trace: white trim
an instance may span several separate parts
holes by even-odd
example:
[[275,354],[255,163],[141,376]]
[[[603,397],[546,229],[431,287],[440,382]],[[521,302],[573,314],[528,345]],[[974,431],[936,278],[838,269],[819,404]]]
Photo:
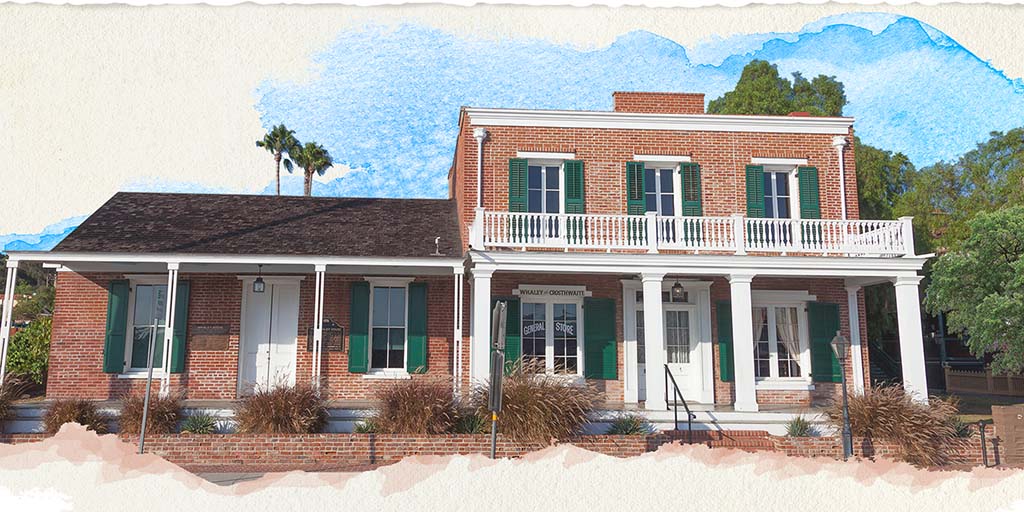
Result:
[[751,157],[751,164],[756,165],[762,165],[769,166],[773,165],[788,166],[804,166],[808,165],[808,159],[804,158],[784,158],[762,157]]
[[261,276],[265,283],[297,283],[304,280],[306,276],[287,276],[265,275],[236,275],[237,279],[246,283],[252,283],[257,278]]
[[810,391],[815,389],[815,385],[808,379],[800,378],[795,379],[773,378],[755,379],[755,390],[783,390],[806,391]]
[[638,161],[657,164],[657,163],[676,164],[693,162],[692,161],[691,157],[687,155],[662,155],[640,154],[633,154],[633,161]]
[[371,286],[390,287],[404,287],[416,280],[414,277],[384,277],[368,276],[364,278]]
[[[522,299],[530,299],[531,302],[541,302],[545,301],[558,302],[564,302],[565,298],[574,299],[588,297],[592,297],[592,292],[587,290],[585,286],[569,285],[565,286],[553,285],[539,285],[521,284],[511,291],[514,296],[518,296]],[[551,295],[551,291],[561,291],[579,293],[579,295]],[[544,295],[521,294],[524,291],[532,291],[545,292]]]
[[[121,379],[144,379],[148,378],[147,371],[133,370],[125,371],[116,375],[116,378]],[[166,373],[161,369],[154,367],[153,372],[153,379],[155,380],[163,378]]]
[[[806,302],[799,299],[799,292],[792,296],[798,300],[781,300],[759,301],[754,298],[756,291],[751,291],[751,308],[766,308],[770,310],[767,316],[769,335],[769,347],[771,347],[771,332],[777,332],[775,316],[772,312],[776,308],[795,308],[797,312],[798,328],[798,343],[800,351],[796,358],[799,361],[801,376],[797,377],[781,377],[777,376],[767,377],[755,377],[755,386],[762,381],[797,383],[812,383],[809,326],[809,320],[806,309]],[[778,374],[778,346],[781,342],[776,341],[776,350],[769,349],[769,374]],[[778,292],[781,297],[787,296],[791,292]],[[752,337],[752,342],[756,348],[758,341]],[[791,389],[789,388],[769,388],[764,389]],[[771,383],[767,386],[775,385]]]
[[369,370],[361,376],[362,379],[381,380],[409,380],[413,377],[404,369],[382,369],[378,368]]
[[802,290],[752,290],[751,295],[753,305],[773,305],[783,303],[790,303],[794,304],[806,302],[812,302],[817,300],[816,296]]
[[[382,377],[377,378],[393,378],[397,374],[407,374],[409,349],[408,343],[409,329],[409,285],[415,279],[395,277],[378,279],[366,277],[369,284],[369,303],[367,365],[367,374],[375,374]],[[403,361],[401,368],[379,367],[372,367],[373,341],[373,332],[375,328],[373,321],[374,299],[374,291],[376,287],[387,288],[403,288],[404,314],[402,329],[404,337],[403,342]],[[387,329],[396,328],[395,325],[380,326]],[[388,357],[390,361],[390,345]]]
[[[464,260],[460,257],[412,257],[408,258],[386,257],[305,256],[301,255],[232,255],[226,254],[148,253],[89,252],[9,251],[9,257],[24,261],[37,261],[60,264],[89,262],[96,263],[125,263],[134,264],[157,263],[162,265],[161,271],[166,272],[168,261],[180,264],[218,264],[283,265],[300,265],[307,267],[318,265],[326,265],[330,274],[331,266],[409,267],[448,268],[462,268]],[[187,273],[190,269],[180,269]]]
[[465,112],[469,115],[471,124],[475,126],[521,126],[575,128],[642,129],[693,131],[800,133],[847,135],[855,119],[848,117],[810,117],[691,114],[655,114],[614,112],[475,108],[466,108]]
[[548,152],[526,151],[517,151],[517,158],[528,159],[566,160],[571,160],[575,159],[575,153],[569,152]]

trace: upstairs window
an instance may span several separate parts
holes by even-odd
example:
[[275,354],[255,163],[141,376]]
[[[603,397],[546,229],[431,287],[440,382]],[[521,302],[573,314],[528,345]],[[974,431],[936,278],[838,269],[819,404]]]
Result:
[[674,216],[676,211],[675,205],[676,201],[676,177],[675,168],[646,165],[644,171],[645,202],[646,212],[655,212],[663,216]]
[[791,218],[791,200],[793,199],[791,195],[790,178],[791,172],[781,171],[764,171],[763,176],[764,204],[766,218]]
[[560,205],[562,201],[560,192],[562,188],[560,183],[561,169],[561,164],[551,164],[530,162],[527,169],[527,211],[533,213],[560,213]]

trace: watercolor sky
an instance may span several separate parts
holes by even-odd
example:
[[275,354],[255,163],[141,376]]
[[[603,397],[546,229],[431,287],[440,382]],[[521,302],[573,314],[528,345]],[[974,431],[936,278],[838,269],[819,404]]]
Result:
[[[264,128],[284,121],[301,139],[321,142],[335,158],[337,168],[314,183],[315,196],[445,197],[460,106],[610,110],[613,90],[699,91],[711,99],[732,88],[745,64],[756,57],[776,64],[784,75],[800,70],[805,76],[834,75],[845,84],[849,103],[843,114],[856,117],[856,132],[865,143],[907,154],[917,167],[955,158],[995,132],[1016,128],[1024,117],[1024,82],[1007,76],[939,30],[909,17],[883,13],[850,13],[819,19],[798,31],[749,34],[710,39],[688,47],[647,31],[624,32],[609,46],[586,48],[527,38],[476,39],[417,24],[369,25],[343,32],[311,56],[312,79],[297,81],[267,78],[253,90],[254,106]],[[82,211],[74,217],[50,220],[45,230],[30,234],[0,233],[0,250],[45,250],[51,248],[90,212]],[[251,192],[153,177],[123,185],[122,190]],[[301,176],[284,176],[283,193],[301,194]],[[268,171],[266,185],[259,192],[272,193],[274,180]],[[97,206],[110,194],[103,193],[94,201]]]

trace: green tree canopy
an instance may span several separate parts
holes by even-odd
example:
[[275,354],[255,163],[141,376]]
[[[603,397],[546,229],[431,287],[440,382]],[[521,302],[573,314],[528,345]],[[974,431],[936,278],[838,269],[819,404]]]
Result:
[[816,116],[840,116],[847,102],[843,84],[831,76],[820,75],[809,81],[798,72],[793,74],[793,82],[780,76],[776,65],[762,60],[753,60],[744,67],[735,88],[709,103],[708,112],[714,114],[785,115],[797,111],[805,111]]
[[295,149],[291,156],[295,163],[304,170],[304,196],[311,196],[312,178],[314,173],[322,175],[329,168],[333,165],[333,160],[329,153],[322,145],[312,142],[308,142],[303,146]]
[[991,212],[981,212],[966,224],[968,234],[958,248],[940,257],[933,266],[931,280],[926,299],[926,306],[931,313],[945,312],[949,329],[969,334],[967,343],[972,353],[979,357],[992,353],[992,367],[994,371],[1018,373],[1024,371],[1024,206],[1014,206]]
[[256,146],[264,149],[274,156],[276,168],[275,174],[276,180],[276,194],[280,196],[280,169],[282,158],[288,171],[292,172],[292,161],[286,158],[283,159],[283,154],[293,152],[301,145],[294,135],[294,131],[287,129],[285,125],[280,124],[273,127],[270,131],[266,133],[263,139],[256,141]]

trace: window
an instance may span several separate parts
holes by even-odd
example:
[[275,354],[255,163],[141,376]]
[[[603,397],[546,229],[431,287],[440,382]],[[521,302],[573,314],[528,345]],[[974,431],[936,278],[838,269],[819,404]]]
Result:
[[164,337],[166,322],[167,286],[155,284],[135,284],[133,288],[134,294],[129,318],[130,324],[128,331],[130,335],[126,349],[127,371],[148,371],[146,356],[148,352],[151,338],[153,342],[152,360],[154,369],[159,370],[163,368],[163,359]]
[[645,174],[644,178],[646,211],[655,212],[663,216],[674,216],[676,211],[675,206],[675,192],[676,188],[675,168],[670,168],[654,166],[647,166],[644,170]]
[[560,164],[538,164],[530,163],[528,167],[527,184],[527,211],[533,213],[560,213],[561,198],[560,193]]
[[406,324],[407,318],[406,288],[394,286],[373,286],[372,291],[372,307],[371,311],[372,341],[370,369],[405,369]]
[[577,350],[577,326],[577,306],[573,304],[553,304],[554,314],[554,367],[555,373],[566,374],[576,374],[578,357]]
[[539,303],[523,302],[521,306],[522,328],[522,364],[534,364],[546,371],[566,375],[577,375],[582,372],[579,363],[580,353],[579,312],[581,306],[577,303]]
[[789,378],[802,377],[801,354],[806,344],[803,340],[799,308],[795,306],[770,305],[753,307],[752,314],[755,347],[754,354],[756,378]]
[[790,177],[792,173],[788,171],[765,171],[763,174],[763,181],[765,212],[765,217],[770,218],[791,218],[791,208]]
[[538,303],[522,303],[522,359],[524,365],[536,365],[544,368],[545,363],[547,332],[546,311],[546,305]]
[[666,323],[666,337],[665,341],[666,351],[666,362],[685,364],[690,362],[690,320],[688,311],[672,310],[666,310],[664,318]]

